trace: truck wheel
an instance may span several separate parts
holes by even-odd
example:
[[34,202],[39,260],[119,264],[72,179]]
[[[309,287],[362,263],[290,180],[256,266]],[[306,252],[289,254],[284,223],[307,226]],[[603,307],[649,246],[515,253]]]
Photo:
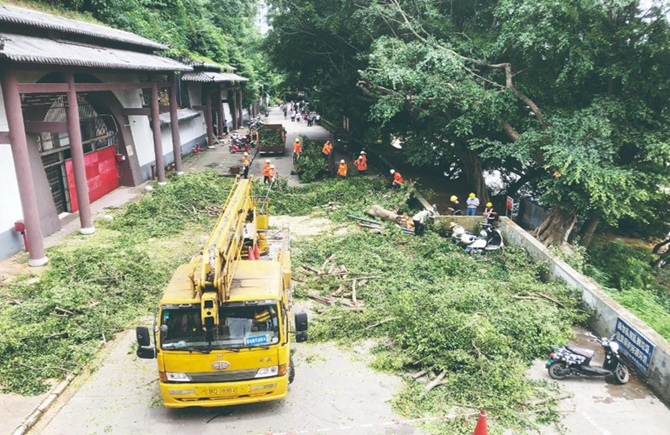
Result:
[[291,355],[290,359],[289,368],[289,374],[288,381],[290,385],[294,380],[295,376],[295,370],[293,360]]

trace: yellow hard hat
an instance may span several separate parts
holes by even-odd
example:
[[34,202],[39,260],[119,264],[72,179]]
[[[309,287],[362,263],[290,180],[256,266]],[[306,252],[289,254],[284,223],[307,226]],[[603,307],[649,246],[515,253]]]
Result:
[[456,199],[458,199],[456,195],[452,195],[450,198],[450,201],[454,202],[458,200]]
[[475,193],[470,193],[469,196],[469,198],[474,198],[476,197]]
[[275,166],[273,165],[271,165],[270,168],[275,168]]
[[491,207],[494,205],[490,202],[487,202],[486,205],[486,207]]
[[248,156],[248,153],[246,152],[242,155],[247,156]]
[[300,142],[300,140],[297,136],[295,139],[295,142]]

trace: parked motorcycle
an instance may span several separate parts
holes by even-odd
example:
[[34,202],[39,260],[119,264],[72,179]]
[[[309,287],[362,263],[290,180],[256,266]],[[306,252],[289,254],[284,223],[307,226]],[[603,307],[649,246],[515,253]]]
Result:
[[595,352],[591,350],[570,346],[553,346],[554,352],[550,353],[546,363],[546,367],[551,378],[558,380],[563,379],[570,375],[597,376],[606,376],[612,374],[615,376],[617,381],[621,384],[627,383],[629,379],[629,371],[620,358],[619,351],[620,345],[615,340],[614,335],[609,339],[605,337],[599,338],[589,332],[587,335],[600,344],[605,351],[605,359],[602,368],[596,367],[592,367],[590,364]]
[[242,152],[249,152],[250,147],[248,138],[234,134],[231,139],[229,146],[229,150],[231,153]]
[[475,234],[467,231],[460,225],[455,224],[450,227],[452,231],[451,240],[458,245],[465,248],[470,245],[479,237]]
[[504,247],[504,243],[502,235],[499,229],[493,227],[493,225],[489,223],[482,223],[481,225],[482,229],[479,236],[470,244],[466,248],[466,252],[467,252],[473,255],[481,253],[499,250]]

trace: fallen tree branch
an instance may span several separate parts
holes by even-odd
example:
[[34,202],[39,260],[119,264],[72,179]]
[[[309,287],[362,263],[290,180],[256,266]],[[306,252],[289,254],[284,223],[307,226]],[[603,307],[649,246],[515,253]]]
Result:
[[323,274],[325,266],[331,261],[335,258],[335,254],[333,254],[328,257],[327,257],[323,263],[320,268],[321,274]]
[[352,294],[351,299],[352,297],[352,302],[357,306],[358,304],[356,296],[356,279],[353,279],[352,288]]
[[374,328],[389,322],[396,320],[396,317],[390,317],[369,326],[365,328],[367,329],[366,330]]
[[424,390],[420,396],[424,396],[433,389],[439,386],[444,384],[442,381],[445,376],[446,376],[446,370],[443,370],[436,378],[426,385],[425,389]]

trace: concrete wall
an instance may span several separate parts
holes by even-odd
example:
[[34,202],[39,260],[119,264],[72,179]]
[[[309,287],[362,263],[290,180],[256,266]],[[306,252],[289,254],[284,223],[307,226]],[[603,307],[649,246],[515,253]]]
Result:
[[633,314],[627,310],[602,291],[597,283],[591,279],[582,275],[559,258],[554,255],[542,244],[512,221],[506,218],[502,218],[500,228],[507,244],[512,245],[523,246],[536,260],[546,262],[550,269],[552,277],[563,279],[568,285],[581,291],[583,303],[588,307],[594,310],[595,314],[590,325],[599,336],[611,336],[615,329],[617,319],[621,318],[636,329],[639,333],[645,336],[655,347],[651,362],[649,375],[646,381],[651,388],[666,403],[670,403],[670,343]]

